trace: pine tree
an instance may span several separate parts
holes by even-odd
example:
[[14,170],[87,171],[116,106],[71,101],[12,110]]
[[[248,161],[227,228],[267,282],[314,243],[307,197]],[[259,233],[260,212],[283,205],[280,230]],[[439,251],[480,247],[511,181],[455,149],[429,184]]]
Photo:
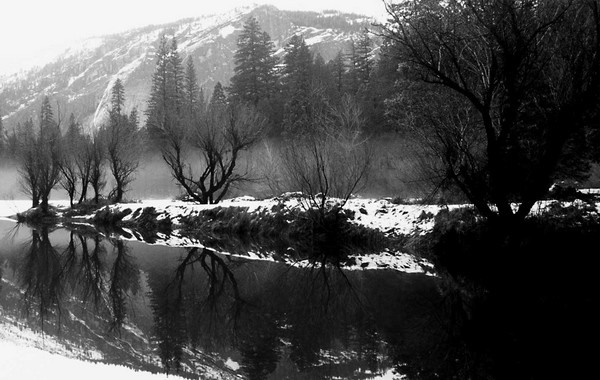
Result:
[[69,197],[71,208],[74,203],[74,199],[79,179],[79,174],[77,166],[77,156],[81,153],[80,151],[82,136],[81,127],[79,123],[77,122],[73,113],[71,113],[69,119],[69,124],[62,141],[62,154],[60,162],[61,177],[60,184],[67,193]]
[[6,154],[6,145],[7,140],[6,135],[3,124],[1,109],[0,111],[0,157],[4,157]]
[[36,207],[39,205],[40,197],[39,189],[40,173],[39,161],[40,159],[37,144],[37,138],[35,133],[33,120],[29,118],[22,124],[17,124],[17,141],[15,149],[19,165],[20,184],[23,192],[29,195],[32,201],[32,207]]
[[124,102],[125,101],[124,88],[121,79],[118,77],[114,84],[112,89],[111,102],[111,113],[118,115],[122,114]]
[[328,67],[334,80],[335,88],[340,96],[346,89],[345,85],[346,65],[343,52],[340,50],[337,54],[335,58],[328,63]]
[[166,84],[167,96],[165,100],[167,101],[167,112],[174,112],[179,115],[183,111],[182,109],[185,95],[184,86],[184,70],[182,64],[182,60],[178,52],[177,43],[176,39],[174,37],[171,41],[167,58],[167,79]]
[[161,146],[160,141],[164,139],[169,134],[175,133],[174,130],[182,127],[184,100],[185,95],[184,84],[184,73],[181,59],[177,50],[177,43],[174,38],[169,45],[166,37],[162,36],[160,41],[157,55],[156,68],[152,78],[152,85],[146,113],[146,130],[150,140],[154,142],[156,146]]
[[139,124],[139,117],[137,107],[134,107],[131,111],[129,115],[129,119],[128,126],[131,130],[137,131]]
[[369,100],[363,102],[363,108],[370,128],[383,128],[387,127],[391,128],[390,121],[391,117],[386,117],[385,108],[385,100],[393,98],[398,89],[396,83],[400,78],[400,74],[399,70],[401,62],[396,52],[398,48],[391,39],[385,39],[380,47],[379,58],[373,66],[366,93],[367,97],[363,100]]
[[48,96],[45,96],[42,103],[40,115],[40,132],[43,136],[43,134],[50,134],[52,130],[56,125],[54,118],[52,107],[49,100]]
[[299,129],[304,129],[308,128],[308,121],[307,114],[311,100],[312,70],[312,56],[303,38],[298,35],[294,35],[285,48],[286,53],[284,57],[283,84],[284,92],[288,100],[285,106],[285,113],[284,120],[288,130],[292,128],[295,132]]
[[353,91],[356,93],[367,86],[368,86],[372,69],[372,42],[367,32],[361,33],[361,35],[357,41],[353,41],[352,46],[352,54],[351,58],[352,68],[352,77],[354,81],[353,85],[354,85]]
[[284,86],[288,87],[290,93],[294,93],[299,91],[305,93],[308,91],[311,80],[312,55],[302,36],[293,35],[285,48],[284,65]]
[[329,88],[333,86],[333,79],[328,70],[324,58],[318,53],[316,53],[313,60],[311,77],[314,84],[321,87]]
[[147,103],[146,116],[146,124],[145,129],[151,140],[157,140],[160,135],[160,130],[165,120],[167,106],[166,101],[168,94],[168,63],[169,51],[166,37],[163,35],[160,40],[156,55],[156,67],[152,77],[152,84],[149,99]]
[[247,103],[258,105],[260,99],[268,99],[274,92],[274,87],[276,79],[274,69],[277,59],[273,56],[274,46],[268,34],[262,31],[256,19],[251,16],[244,25],[244,29],[240,35],[237,44],[238,48],[234,56],[236,65],[234,69],[235,73],[231,80],[231,87],[230,92],[234,102]]
[[196,71],[194,66],[192,57],[188,56],[186,63],[183,92],[184,94],[185,113],[190,120],[196,120],[202,109],[203,100],[203,95],[198,85],[197,80]]
[[216,107],[223,107],[227,105],[227,99],[223,88],[220,82],[217,82],[214,87],[212,95],[209,106],[209,108],[213,109]]
[[203,87],[200,87],[199,94],[199,110],[201,111],[205,111],[207,106],[207,100],[204,89]]
[[114,179],[115,185],[109,196],[114,202],[121,202],[129,184],[133,181],[135,172],[139,165],[139,149],[140,145],[137,130],[137,111],[135,108],[129,116],[123,113],[125,98],[124,90],[121,82],[118,78],[112,88],[112,98],[109,125],[102,131],[105,135],[105,142],[107,150],[107,157],[111,173]]
[[40,118],[40,130],[36,146],[37,148],[39,171],[39,194],[42,208],[42,212],[47,213],[49,205],[48,203],[50,194],[52,190],[58,183],[60,179],[60,164],[61,156],[60,127],[55,120],[49,98],[45,96],[42,103]]

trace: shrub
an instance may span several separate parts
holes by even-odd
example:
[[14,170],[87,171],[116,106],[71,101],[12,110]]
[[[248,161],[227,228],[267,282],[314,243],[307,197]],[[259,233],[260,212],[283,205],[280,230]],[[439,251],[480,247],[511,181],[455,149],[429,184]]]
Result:
[[121,211],[114,210],[106,206],[96,213],[92,219],[92,222],[97,225],[104,226],[117,226],[122,220],[125,216],[129,215],[132,211],[131,209],[126,209]]
[[216,208],[204,210],[197,216],[182,218],[183,232],[198,237],[222,244],[233,235],[242,241],[260,241],[261,250],[275,250],[277,254],[285,257],[306,258],[317,261],[338,264],[345,261],[349,254],[368,250],[384,248],[388,242],[382,232],[350,223],[354,213],[336,206],[324,211],[320,209],[292,210],[276,206],[271,209],[250,213],[246,208],[234,207]]

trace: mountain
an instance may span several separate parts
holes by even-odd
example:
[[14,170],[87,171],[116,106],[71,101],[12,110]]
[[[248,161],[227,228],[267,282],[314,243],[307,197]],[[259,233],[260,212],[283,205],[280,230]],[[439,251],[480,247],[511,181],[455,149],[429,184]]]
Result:
[[280,10],[272,6],[264,5],[237,9],[223,14],[186,19],[163,25],[153,25],[118,34],[87,39],[65,51],[59,58],[41,68],[0,80],[0,111],[4,117],[4,125],[10,129],[29,117],[37,117],[43,96],[49,95],[64,120],[72,111],[86,128],[96,128],[106,117],[110,91],[115,79],[120,78],[125,87],[127,111],[135,106],[142,116],[145,109],[155,64],[155,52],[161,35],[176,36],[182,59],[192,55],[200,84],[208,95],[217,81],[227,86],[233,73],[234,65],[233,56],[237,48],[237,39],[245,21],[252,16],[258,20],[263,30],[270,34],[279,56],[283,55],[285,44],[292,35],[301,34],[313,51],[320,53],[327,62],[341,50],[349,51],[349,43],[374,21],[364,16],[331,11],[319,13]]

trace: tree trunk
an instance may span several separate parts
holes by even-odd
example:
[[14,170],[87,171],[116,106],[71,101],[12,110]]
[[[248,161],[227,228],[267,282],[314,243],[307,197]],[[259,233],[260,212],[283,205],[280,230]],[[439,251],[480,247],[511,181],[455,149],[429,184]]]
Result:
[[86,200],[87,200],[87,194],[89,183],[89,181],[82,178],[81,193],[78,202],[80,204]]
[[36,191],[33,191],[32,196],[32,208],[38,207],[39,205],[39,197]]
[[48,213],[49,208],[48,197],[46,194],[42,195],[41,204],[42,213],[44,214]]

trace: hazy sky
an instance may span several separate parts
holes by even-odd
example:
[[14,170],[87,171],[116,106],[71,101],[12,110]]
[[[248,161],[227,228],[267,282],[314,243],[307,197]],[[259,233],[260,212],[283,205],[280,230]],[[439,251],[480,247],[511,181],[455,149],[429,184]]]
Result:
[[3,3],[0,9],[0,37],[2,53],[0,60],[0,75],[12,73],[46,61],[79,39],[118,32],[150,24],[159,24],[189,17],[222,12],[240,6],[256,3],[265,3],[272,4],[281,9],[312,10],[335,9],[377,17],[382,19],[384,12],[383,0],[257,0],[253,1],[233,0],[114,0],[10,0]]

